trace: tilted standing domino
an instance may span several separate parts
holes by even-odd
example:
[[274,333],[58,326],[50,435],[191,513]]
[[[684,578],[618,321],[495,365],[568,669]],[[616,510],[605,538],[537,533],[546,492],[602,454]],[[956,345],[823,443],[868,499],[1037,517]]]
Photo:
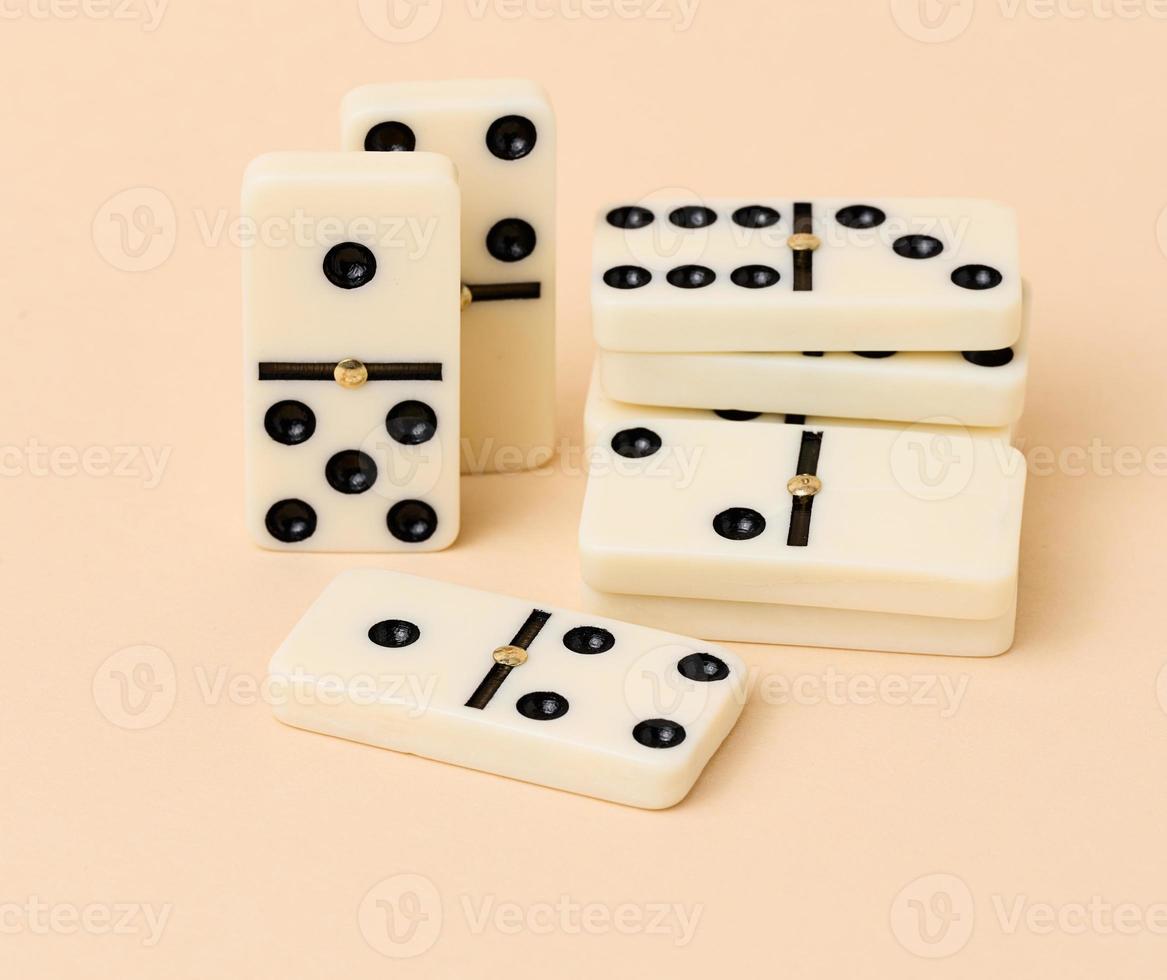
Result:
[[456,165],[462,193],[462,274],[468,306],[463,313],[462,431],[464,472],[526,469],[548,461],[554,439],[555,395],[555,192],[556,138],[553,111],[543,90],[532,81],[491,79],[369,85],[349,92],[342,104],[342,146],[348,150],[387,151],[434,151],[449,156]]
[[278,153],[260,157],[249,166],[244,179],[242,209],[259,230],[255,244],[243,251],[247,523],[257,543],[268,548],[320,551],[433,551],[450,545],[459,531],[459,192],[451,162],[435,154],[395,156],[336,153]]
[[739,717],[747,689],[743,662],[728,651],[673,634],[391,572],[361,569],[337,577],[298,623],[270,661],[270,675],[296,691],[275,707],[277,718],[290,725],[638,807],[663,808],[682,800]]

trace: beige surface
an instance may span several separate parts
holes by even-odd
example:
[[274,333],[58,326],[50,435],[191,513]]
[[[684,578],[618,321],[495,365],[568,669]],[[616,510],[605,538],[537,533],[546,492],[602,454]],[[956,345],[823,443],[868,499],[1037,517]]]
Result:
[[[1163,511],[1167,236],[1162,64],[1167,24],[1145,7],[1065,0],[1059,6],[957,3],[929,36],[907,3],[704,2],[682,31],[679,0],[653,8],[675,18],[570,16],[574,10],[652,10],[542,0],[523,9],[450,0],[429,37],[401,45],[378,38],[377,3],[173,2],[152,32],[147,19],[43,18],[24,0],[4,7],[3,42],[2,285],[4,431],[0,555],[5,683],[0,703],[0,973],[6,976],[253,977],[511,976],[1083,977],[1161,976],[1165,953],[1167,728],[1162,582],[1167,572]],[[1016,204],[1026,271],[1035,288],[1033,358],[1024,445],[1030,458],[1017,645],[1005,658],[981,662],[744,646],[737,649],[755,672],[754,700],[688,800],[672,811],[646,813],[287,729],[249,688],[295,619],[338,569],[385,566],[570,606],[580,598],[574,541],[583,483],[574,451],[549,471],[467,482],[461,540],[447,553],[399,558],[273,555],[250,545],[243,525],[238,250],[230,241],[244,162],[266,149],[334,147],[339,96],[362,81],[519,72],[545,80],[560,117],[560,431],[576,443],[591,346],[585,303],[594,206],[668,185],[725,193],[974,194]],[[101,935],[101,909],[129,902],[173,907],[157,944],[142,931]],[[118,249],[114,215],[153,203],[160,234],[138,259]],[[168,455],[161,482],[126,475],[103,455],[121,446]],[[124,715],[110,670],[147,682],[160,689],[141,715]],[[932,946],[913,930],[917,908],[951,909],[962,917]],[[58,911],[55,931],[8,907],[33,899]],[[396,908],[405,944],[389,945],[385,910]],[[90,906],[88,933],[70,932],[69,910]],[[409,937],[409,910],[430,915]]]

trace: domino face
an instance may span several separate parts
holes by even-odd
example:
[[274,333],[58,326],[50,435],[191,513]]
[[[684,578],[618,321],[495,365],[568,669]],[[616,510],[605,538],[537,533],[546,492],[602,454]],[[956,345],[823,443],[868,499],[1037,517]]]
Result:
[[404,551],[444,549],[456,538],[459,526],[459,194],[451,163],[431,153],[397,157],[334,153],[285,153],[259,157],[246,171],[242,211],[261,230],[254,245],[243,252],[244,285],[247,518],[251,534],[261,546],[274,549],[320,551]]
[[647,809],[667,807],[683,798],[738,717],[744,701],[745,667],[731,652],[672,634],[386,571],[362,570],[345,573],[334,580],[272,657],[270,675],[296,687],[297,695],[275,709],[279,719],[290,725]]
[[347,150],[440,152],[454,160],[462,191],[462,278],[474,300],[463,312],[462,408],[465,470],[471,472],[529,468],[547,461],[554,440],[555,388],[555,197],[556,136],[553,111],[542,89],[533,82],[517,80],[468,80],[364,86],[347,94],[342,107],[342,146]]
[[618,204],[599,215],[595,238],[592,298],[595,335],[601,349],[632,352],[795,351],[992,351],[1012,346],[1020,333],[1022,294],[1015,213],[992,201],[956,198],[783,200],[769,198],[700,200],[664,197],[642,204]]
[[594,591],[818,607],[985,621],[1006,615],[1014,604],[1026,463],[1020,453],[996,439],[976,437],[958,429],[814,428],[786,425],[727,425],[721,421],[654,419],[640,425],[624,424],[603,433],[588,483],[579,533],[584,580]]
[[[601,361],[609,362],[617,388],[648,395],[653,401],[671,396],[684,400],[695,400],[694,389],[706,391],[700,386],[708,374],[709,388],[720,390],[713,382],[726,376],[720,365],[721,359],[738,359],[744,355],[707,355],[702,368],[684,372],[689,384],[683,387],[670,368],[674,361],[697,359],[702,355],[651,355],[651,365],[643,365],[640,355],[606,354],[602,352],[593,368],[584,409],[585,445],[596,446],[602,432],[642,425],[652,427],[655,420],[719,420],[732,424],[778,424],[806,426],[817,429],[835,427],[858,428],[895,426],[896,432],[902,432],[905,425],[877,420],[765,412],[757,410],[680,408],[621,401],[608,397],[604,390],[601,377]],[[750,386],[752,359],[747,359],[746,365],[735,373],[734,404],[740,400],[743,388],[748,392],[747,400],[773,401],[775,387],[763,385],[755,393]],[[979,428],[973,435],[997,439],[1007,444],[1013,440],[1011,426]],[[917,430],[929,429],[943,435],[943,422],[928,426],[916,425]],[[778,385],[777,395],[784,398],[785,386]],[[949,424],[957,420],[944,417]]]

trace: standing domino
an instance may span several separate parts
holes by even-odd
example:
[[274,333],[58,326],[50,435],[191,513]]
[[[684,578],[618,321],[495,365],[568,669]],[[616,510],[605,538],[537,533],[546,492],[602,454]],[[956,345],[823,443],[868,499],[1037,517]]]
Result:
[[450,157],[457,167],[462,193],[462,278],[470,304],[463,312],[462,432],[464,472],[515,470],[539,466],[550,458],[554,439],[555,387],[555,131],[553,111],[542,89],[533,82],[518,80],[469,80],[370,85],[349,92],[342,104],[342,146],[348,150],[391,151],[434,151]]
[[994,351],[1013,345],[1021,329],[1021,296],[1016,219],[1012,209],[991,201],[953,198],[777,200],[772,198],[700,201],[679,198],[652,202],[652,207],[624,204],[599,216],[595,239],[592,301],[596,342],[605,350],[642,352],[781,351]]
[[318,551],[400,551],[441,549],[455,540],[459,529],[458,408],[459,362],[459,193],[451,162],[433,153],[397,157],[337,153],[278,153],[257,158],[245,172],[242,210],[260,232],[243,257],[246,394],[247,516],[252,535],[262,547]]
[[297,691],[276,707],[277,718],[290,725],[638,807],[663,808],[682,800],[738,718],[744,701],[746,674],[742,661],[727,651],[680,636],[387,571],[361,570],[339,575],[312,606],[271,659],[270,675]]

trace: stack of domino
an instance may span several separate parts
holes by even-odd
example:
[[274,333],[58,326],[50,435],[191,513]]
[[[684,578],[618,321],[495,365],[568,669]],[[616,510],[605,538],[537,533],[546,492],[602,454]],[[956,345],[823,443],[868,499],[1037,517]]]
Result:
[[607,208],[598,219],[592,284],[594,331],[600,349],[584,422],[592,461],[580,532],[582,570],[592,607],[606,614],[715,639],[974,656],[1001,654],[1012,644],[1016,611],[1018,553],[1026,467],[1009,438],[1023,406],[1027,366],[1026,307],[1013,211],[994,202],[966,199],[762,200],[672,200]]

